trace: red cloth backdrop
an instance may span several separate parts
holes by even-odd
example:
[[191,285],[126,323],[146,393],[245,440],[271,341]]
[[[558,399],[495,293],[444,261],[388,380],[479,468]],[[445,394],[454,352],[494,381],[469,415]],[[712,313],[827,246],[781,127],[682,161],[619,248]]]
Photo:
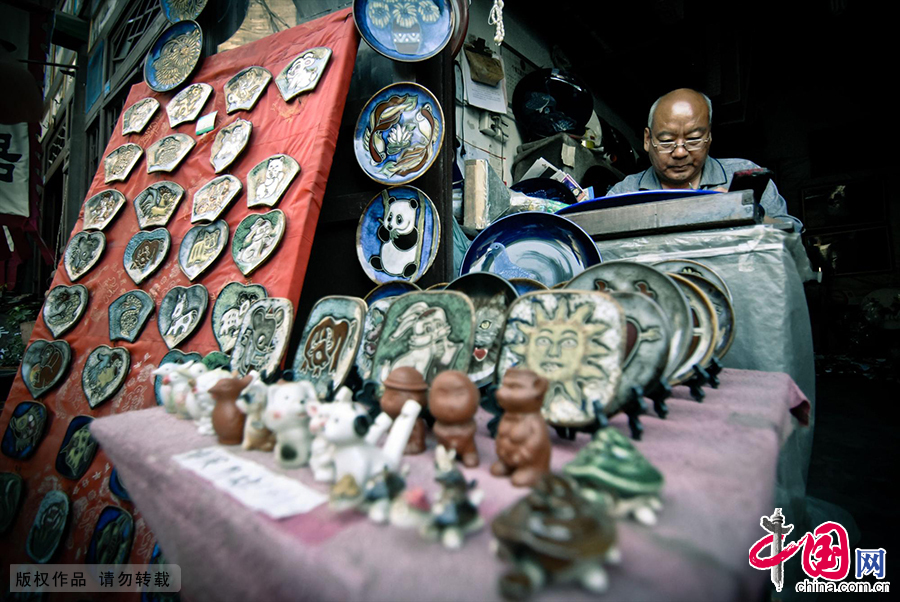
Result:
[[[218,349],[211,326],[212,306],[219,291],[230,281],[263,284],[270,296],[288,298],[297,306],[333,155],[359,41],[349,8],[206,59],[192,81],[209,83],[214,89],[201,114],[218,111],[215,130],[197,137],[194,122],[182,124],[173,130],[193,137],[198,142],[175,172],[146,174],[146,156],[142,157],[126,181],[105,185],[102,165],[93,180],[86,198],[111,187],[123,192],[128,201],[104,232],[108,243],[101,262],[78,281],[90,290],[90,302],[81,322],[63,336],[74,352],[70,370],[62,383],[39,400],[47,406],[50,415],[45,437],[32,457],[20,463],[0,453],[0,472],[12,471],[22,475],[26,484],[25,500],[9,533],[0,536],[0,562],[3,582],[8,584],[9,563],[30,562],[24,545],[41,500],[49,490],[60,489],[69,495],[71,503],[70,527],[51,563],[80,563],[84,559],[96,521],[105,505],[121,506],[134,515],[136,527],[130,562],[145,565],[152,551],[154,537],[133,505],[119,500],[109,492],[110,464],[102,449],[79,482],[62,477],[55,469],[55,460],[70,420],[80,414],[98,417],[155,406],[152,371],[168,350],[158,331],[155,312],[135,343],[114,342],[130,351],[131,367],[125,386],[111,399],[92,411],[82,390],[81,374],[89,353],[98,345],[113,345],[108,338],[108,306],[125,291],[140,288],[149,294],[157,305],[172,287],[192,284],[179,268],[177,258],[181,239],[189,229],[193,194],[216,175],[210,162],[211,145],[218,130],[240,117],[254,123],[248,148],[226,171],[241,179],[245,190],[221,217],[227,221],[232,235],[240,221],[250,213],[262,213],[269,208],[246,208],[246,177],[251,168],[272,154],[285,153],[298,160],[302,170],[277,205],[287,216],[285,236],[270,260],[248,277],[243,276],[231,258],[231,240],[209,271],[194,281],[207,287],[210,297],[206,316],[196,332],[178,347],[183,351],[205,354]],[[177,181],[186,193],[168,225],[173,244],[163,266],[150,278],[137,287],[123,269],[124,247],[139,228],[131,200],[149,185],[162,180]],[[319,46],[330,47],[334,54],[315,90],[285,103],[273,79],[293,59],[307,49]],[[274,76],[252,111],[225,112],[223,86],[237,71],[252,65],[265,66]],[[156,140],[172,133],[164,107],[175,93],[156,94],[143,83],[133,86],[124,107],[151,95],[162,105],[142,135],[122,135],[121,116],[104,155],[128,141],[147,149]],[[0,437],[5,432],[13,409],[22,401],[32,399],[19,374],[0,417]],[[38,319],[32,339],[53,339],[42,318]],[[52,285],[72,284],[61,262]],[[83,213],[72,233],[82,230]],[[172,500],[172,512],[178,512],[179,500]]]

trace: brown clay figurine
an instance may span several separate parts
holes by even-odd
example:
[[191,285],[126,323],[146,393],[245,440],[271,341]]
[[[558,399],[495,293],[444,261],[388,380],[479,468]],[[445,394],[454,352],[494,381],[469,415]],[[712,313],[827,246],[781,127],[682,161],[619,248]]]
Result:
[[[428,386],[421,374],[413,367],[400,367],[393,370],[383,382],[385,390],[380,402],[382,411],[392,419],[396,419],[406,401],[411,399],[417,402],[424,408],[426,404],[426,398]],[[425,451],[426,447],[425,439],[428,426],[420,416],[416,421],[404,452],[408,455],[419,454]]]
[[498,459],[491,467],[491,473],[496,476],[511,476],[511,482],[516,487],[532,487],[544,473],[549,472],[551,444],[546,423],[540,412],[549,381],[529,370],[514,367],[508,369],[504,375],[500,388],[496,392],[496,399],[505,411],[498,426],[496,437],[496,448]]
[[429,398],[429,410],[436,420],[433,430],[439,444],[448,449],[454,449],[466,467],[475,467],[480,463],[475,441],[476,425],[474,416],[478,408],[479,398],[478,389],[465,373],[458,371],[444,371],[436,376],[432,383]]
[[225,445],[239,445],[242,441],[246,417],[245,413],[238,409],[236,402],[242,391],[254,378],[249,375],[242,379],[234,378],[224,378],[219,380],[208,392],[215,402],[215,406],[212,411],[212,425],[218,437],[219,443]]

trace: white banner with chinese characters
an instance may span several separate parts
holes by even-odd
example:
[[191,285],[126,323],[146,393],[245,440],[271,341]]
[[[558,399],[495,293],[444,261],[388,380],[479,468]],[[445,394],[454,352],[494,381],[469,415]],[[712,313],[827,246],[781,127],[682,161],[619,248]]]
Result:
[[28,124],[23,123],[9,125],[0,123],[0,214],[29,217],[29,153]]

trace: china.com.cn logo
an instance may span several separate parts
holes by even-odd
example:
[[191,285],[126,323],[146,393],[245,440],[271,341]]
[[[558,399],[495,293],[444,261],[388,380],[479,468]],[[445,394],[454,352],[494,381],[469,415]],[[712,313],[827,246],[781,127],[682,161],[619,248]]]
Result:
[[[805,580],[797,585],[797,591],[869,591],[870,584],[865,582],[840,584],[866,586],[859,588],[836,588],[834,582],[847,578],[851,569],[849,539],[846,529],[839,523],[831,521],[825,522],[792,543],[785,545],[785,537],[793,531],[794,525],[786,524],[780,508],[776,508],[771,516],[761,516],[760,525],[768,534],[755,542],[749,551],[749,562],[752,567],[761,570],[771,570],[771,579],[777,591],[781,593],[784,581],[784,563],[802,550],[801,560],[803,570],[813,581]],[[870,574],[882,580],[885,574],[886,551],[882,549],[865,549],[857,548],[855,556],[856,569],[855,574],[856,580]],[[875,584],[871,591],[888,591],[889,582]],[[770,553],[766,558],[761,555],[767,547]],[[816,582],[821,577],[825,582]]]

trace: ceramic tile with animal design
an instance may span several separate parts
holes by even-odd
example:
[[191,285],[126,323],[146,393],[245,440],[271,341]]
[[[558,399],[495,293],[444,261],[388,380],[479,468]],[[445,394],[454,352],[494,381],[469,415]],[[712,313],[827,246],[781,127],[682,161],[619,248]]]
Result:
[[143,149],[138,145],[133,143],[127,143],[110,152],[104,159],[105,183],[117,181],[123,181],[127,179],[131,171],[140,159],[143,153]]
[[196,120],[205,104],[213,91],[212,86],[204,83],[194,83],[185,88],[173,97],[166,106],[166,112],[168,116],[170,128],[174,128],[183,123],[190,122]]
[[173,172],[197,143],[189,134],[175,133],[167,136],[153,143],[147,150],[147,173],[162,172]]
[[[0,444],[3,454],[17,461],[27,460],[35,453],[45,433],[48,416],[47,408],[42,403],[35,401],[24,401],[17,404],[11,413],[8,424]],[[0,527],[0,532],[4,531]]]
[[74,282],[81,278],[97,264],[106,247],[106,237],[102,232],[94,231],[82,231],[75,234],[70,241],[64,253],[64,266],[69,277]]
[[126,202],[126,198],[120,191],[113,189],[109,189],[96,194],[85,201],[84,206],[84,215],[83,230],[104,230],[116,216],[121,208]]
[[59,337],[70,330],[78,323],[85,312],[89,302],[90,293],[84,285],[75,285],[69,286],[59,285],[50,290],[42,310],[43,320],[55,339]]
[[293,305],[289,300],[281,298],[265,298],[254,303],[249,309],[244,317],[239,333],[232,352],[232,368],[241,378],[254,370],[264,375],[273,375],[280,364],[288,346],[293,319]]
[[72,418],[67,429],[56,458],[55,467],[57,472],[65,478],[75,481],[79,480],[85,473],[92,463],[99,445],[90,434],[90,424],[93,420],[92,416],[79,415]]
[[253,126],[252,122],[242,119],[236,119],[235,121],[220,129],[216,135],[212,144],[210,160],[215,172],[219,173],[233,163],[243,151],[249,142]]
[[210,267],[222,253],[228,240],[228,224],[223,220],[219,220],[212,223],[196,225],[187,232],[182,240],[178,256],[179,265],[185,275],[192,281],[198,277]]
[[122,132],[123,136],[133,133],[140,134],[147,126],[156,112],[159,108],[159,102],[155,98],[149,97],[138,101],[126,109],[123,114]]
[[171,349],[176,347],[196,330],[205,315],[208,303],[208,290],[202,285],[197,284],[189,287],[175,286],[167,292],[160,302],[158,312],[157,322],[159,331],[167,346]]
[[227,209],[235,198],[241,193],[243,187],[241,181],[229,173],[215,178],[201,187],[194,195],[192,209],[191,222],[195,223],[199,221],[212,221],[219,217],[221,213]]
[[231,113],[238,110],[251,111],[265,90],[272,78],[271,73],[263,67],[257,66],[252,66],[242,70],[230,79],[224,86],[223,90],[225,95],[226,113]]
[[129,373],[131,360],[129,351],[123,347],[111,347],[104,345],[100,345],[90,352],[82,371],[82,387],[89,404],[92,409],[113,397],[124,383]]
[[314,90],[326,68],[332,54],[331,49],[326,47],[316,47],[305,51],[296,57],[284,67],[275,79],[277,87],[286,103],[300,94]]
[[177,182],[167,181],[161,181],[150,185],[135,197],[133,204],[139,227],[145,229],[157,226],[166,226],[177,208],[184,195],[184,190]]
[[248,285],[237,282],[230,282],[219,293],[213,306],[212,317],[212,323],[213,333],[222,352],[230,352],[233,348],[245,315],[253,303],[268,296],[266,290],[263,286],[254,284]]
[[286,217],[281,210],[275,209],[262,214],[250,214],[240,222],[235,230],[232,240],[232,257],[240,271],[246,276],[252,273],[270,258],[275,252],[284,235],[286,227]]
[[123,256],[124,268],[129,277],[133,280],[135,284],[139,285],[151,276],[164,262],[169,252],[171,244],[171,238],[167,228],[160,227],[150,231],[142,230],[137,232],[126,245]]
[[40,397],[60,383],[72,360],[72,353],[69,344],[64,340],[49,341],[41,339],[32,341],[24,353],[21,368],[22,377],[27,387],[35,399]]
[[259,206],[275,206],[300,171],[300,166],[294,158],[284,154],[278,154],[265,159],[250,170],[247,177],[247,206],[251,208]]

